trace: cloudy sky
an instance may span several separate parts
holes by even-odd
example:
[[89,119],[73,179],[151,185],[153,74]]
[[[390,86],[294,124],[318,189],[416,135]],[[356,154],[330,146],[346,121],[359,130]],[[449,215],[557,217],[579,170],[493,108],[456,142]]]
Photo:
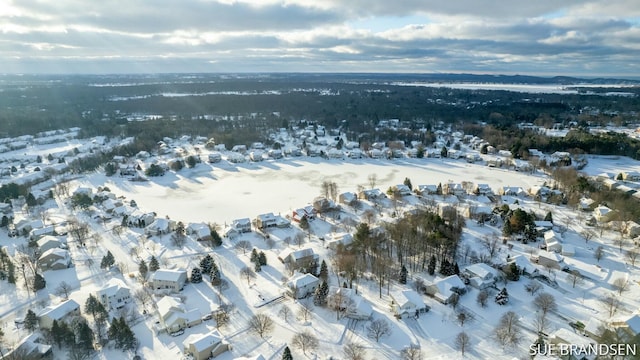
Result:
[[640,72],[640,2],[636,0],[322,0],[0,0],[0,73],[115,73],[170,72],[451,72],[551,75],[607,76],[638,76]]

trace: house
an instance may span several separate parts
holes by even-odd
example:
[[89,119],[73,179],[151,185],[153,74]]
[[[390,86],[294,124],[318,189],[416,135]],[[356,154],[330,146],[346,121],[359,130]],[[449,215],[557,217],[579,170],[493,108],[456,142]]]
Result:
[[612,210],[606,206],[602,205],[600,205],[594,209],[593,214],[594,218],[598,221],[603,222],[607,222],[611,220],[614,214],[613,210]]
[[327,298],[327,306],[335,310],[339,310],[343,311],[345,317],[358,320],[366,320],[370,318],[373,312],[373,308],[362,296],[358,295],[354,289],[334,286],[330,286]]
[[11,204],[2,202],[1,204],[0,202],[0,216],[14,217],[13,216],[13,209]]
[[251,220],[248,218],[240,218],[242,219],[237,219],[232,221],[232,223],[231,227],[232,227],[237,230],[241,233],[251,232]]
[[633,315],[626,320],[625,321],[626,328],[630,335],[634,337],[640,334],[640,315],[636,314]]
[[444,304],[448,304],[451,300],[455,293],[457,293],[457,289],[464,289],[465,285],[461,279],[456,275],[452,275],[445,278],[437,279],[431,284],[426,286],[425,292],[429,295],[433,297],[438,301]]
[[265,229],[271,227],[276,227],[277,225],[277,221],[276,216],[272,213],[264,213],[266,214],[261,214],[257,216],[256,221],[256,226],[260,229]]
[[605,324],[600,320],[595,317],[590,317],[584,329],[584,335],[589,337],[597,341],[599,341],[600,336],[602,335],[602,331],[605,327]]
[[41,254],[47,251],[48,250],[55,248],[65,248],[66,246],[59,238],[52,236],[46,235],[37,241],[38,248]]
[[208,155],[208,159],[209,163],[216,163],[221,161],[222,159],[221,154],[218,152],[213,152]]
[[[554,344],[556,348],[561,348],[560,346],[572,349],[569,359],[581,359],[592,360],[596,358],[595,352],[588,352],[588,350],[596,345],[595,341],[592,339],[565,328],[560,328],[548,336],[550,346]],[[584,354],[580,352],[584,350]]]
[[217,357],[219,355],[229,350],[229,345],[223,338],[218,329],[206,334],[190,334],[183,342],[183,346],[185,355],[190,355],[195,360],[204,360]]
[[386,197],[386,196],[381,190],[376,188],[377,189],[370,189],[362,190],[358,193],[358,197],[359,199],[363,199],[374,202],[379,199],[382,199]]
[[156,236],[167,234],[175,229],[176,221],[163,218],[157,218],[150,224],[145,228],[145,233],[148,235],[158,235]]
[[622,179],[626,181],[630,181],[635,182],[640,181],[640,172],[634,171],[626,171],[621,173],[622,175]]
[[182,290],[187,280],[187,270],[178,270],[160,269],[151,274],[149,281],[150,287],[154,290],[162,290],[167,289],[173,292],[177,292]]
[[484,263],[477,263],[469,266],[464,269],[464,274],[469,280],[472,287],[479,289],[484,289],[490,287],[494,285],[497,279],[497,271],[490,266]]
[[55,235],[55,229],[53,225],[52,225],[40,228],[35,228],[30,231],[29,236],[30,240],[38,240],[43,237],[49,235]]
[[445,183],[442,188],[443,194],[448,194],[457,196],[461,196],[467,193],[461,183]]
[[[334,201],[323,196],[319,196],[315,198],[312,203],[313,214],[318,213],[324,213],[335,210],[340,210],[340,206],[335,203]],[[307,212],[309,210],[304,210]]]
[[426,195],[432,195],[437,194],[438,190],[438,186],[433,184],[431,185],[418,185],[416,189],[416,193],[423,196]]
[[338,245],[347,246],[351,245],[353,241],[353,236],[349,233],[333,233],[327,242],[326,247],[330,249],[335,250],[337,249]]
[[510,265],[511,263],[515,263],[519,271],[523,274],[531,274],[538,270],[537,269],[526,256],[520,254],[509,258],[507,260],[507,264]]
[[104,305],[107,310],[114,310],[119,309],[130,303],[132,300],[129,288],[125,286],[123,282],[113,277],[104,287],[97,291],[96,296],[99,301]]
[[409,196],[413,194],[411,188],[404,184],[400,184],[393,186],[392,189],[393,192],[398,194],[401,196]]
[[390,292],[390,295],[392,300],[391,307],[396,317],[409,316],[415,316],[421,313],[427,312],[430,308],[426,305],[422,298],[422,296],[415,291],[410,289],[406,289],[402,290],[397,290]]
[[259,162],[264,160],[263,153],[264,155],[263,151],[259,150],[254,150],[249,153],[249,159],[254,162]]
[[556,252],[552,252],[543,250],[540,250],[536,257],[533,259],[537,259],[537,263],[542,266],[547,267],[560,269],[564,259],[562,256]]
[[160,322],[159,330],[170,333],[202,323],[202,316],[198,309],[187,310],[186,306],[181,302],[179,298],[171,296],[165,296],[157,302],[157,312]]
[[190,223],[185,229],[186,235],[190,235],[198,241],[208,241],[212,240],[211,230],[207,224],[203,223]]
[[549,230],[544,233],[545,250],[546,249],[547,251],[560,252],[562,249],[562,240],[561,235],[557,233],[553,230]]
[[358,195],[356,193],[350,192],[345,192],[338,195],[338,201],[343,204],[348,205],[352,204],[354,201],[358,199]]
[[564,244],[562,245],[561,254],[563,256],[567,256],[571,257],[575,256],[575,247],[572,245],[568,244]]
[[480,195],[489,195],[493,194],[493,190],[491,188],[488,184],[481,183],[479,184],[475,184],[475,185],[473,189],[473,193]]
[[513,186],[503,186],[498,188],[498,195],[523,197],[527,195],[526,191],[521,187]]
[[54,321],[59,322],[72,317],[80,315],[80,305],[75,301],[70,299],[61,303],[56,306],[51,307],[47,307],[37,314],[39,325],[41,329],[51,329]]
[[310,270],[310,268],[315,268],[318,264],[319,256],[315,254],[312,248],[305,248],[296,250],[286,249],[279,254],[278,259],[285,264],[287,268],[293,271],[298,269],[303,268]]
[[70,253],[66,250],[59,248],[52,248],[42,253],[38,260],[38,266],[43,270],[57,270],[69,268],[71,264],[71,260]]
[[155,221],[155,213],[152,212],[144,213],[136,209],[128,215],[127,219],[129,226],[139,227],[143,228],[151,224]]
[[286,283],[287,290],[287,294],[295,299],[305,298],[313,294],[315,290],[319,284],[319,279],[314,276],[310,274],[304,274],[295,272],[291,279]]
[[53,357],[52,346],[46,344],[46,340],[42,338],[40,334],[36,333],[33,333],[22,339],[13,349],[3,355],[3,359],[37,360],[46,359],[52,359]]
[[292,220],[298,222],[300,222],[304,217],[308,220],[312,220],[315,218],[315,214],[316,212],[313,206],[309,205],[308,206],[294,210],[292,214]]

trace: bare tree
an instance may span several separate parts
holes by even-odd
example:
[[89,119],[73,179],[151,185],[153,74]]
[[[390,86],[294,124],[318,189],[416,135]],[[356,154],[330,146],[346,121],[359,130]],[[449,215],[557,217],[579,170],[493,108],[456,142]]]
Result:
[[456,315],[456,319],[462,328],[464,324],[469,322],[475,319],[475,318],[474,314],[463,308],[459,309]]
[[538,313],[534,319],[534,325],[538,333],[544,333],[547,328],[549,324],[549,322],[547,318],[544,314],[540,313]]
[[89,227],[85,222],[80,222],[74,218],[69,218],[67,222],[67,228],[69,233],[74,240],[81,244],[84,244],[84,242],[89,235]]
[[421,360],[423,359],[422,355],[421,348],[418,344],[411,344],[403,349],[400,354],[402,360]]
[[303,319],[304,322],[306,322],[312,317],[313,313],[313,307],[312,303],[308,301],[303,301],[305,302],[300,302],[300,307],[298,311],[298,316]]
[[500,344],[504,347],[508,345],[513,346],[517,345],[521,340],[520,325],[520,321],[518,315],[512,311],[508,311],[501,317],[497,327],[495,328],[494,333],[495,337]]
[[283,304],[278,313],[285,321],[286,322],[288,322],[289,317],[292,315],[292,311],[291,310],[288,306],[284,305]]
[[465,244],[462,248],[460,253],[463,258],[463,261],[466,265],[468,257],[471,255],[472,249],[470,245],[469,244]]
[[613,242],[619,249],[619,252],[622,253],[622,248],[626,245],[627,241],[627,239],[621,236],[619,237],[614,239]]
[[587,243],[596,236],[596,233],[590,230],[586,230],[582,232],[581,231],[581,236],[585,239],[585,243]]
[[309,331],[305,330],[295,335],[292,339],[292,345],[297,348],[301,350],[306,356],[306,351],[313,350],[317,349],[319,342],[316,336]]
[[55,292],[55,294],[61,297],[66,300],[69,296],[70,291],[71,293],[72,287],[67,282],[63,281],[56,287]]
[[626,259],[630,262],[632,266],[634,266],[639,254],[640,253],[634,250],[627,250],[625,253],[625,255]]
[[252,280],[256,278],[256,274],[253,269],[252,269],[248,267],[245,267],[240,270],[240,275],[246,279],[249,286]]
[[465,352],[468,348],[470,344],[470,337],[464,332],[460,332],[456,337],[455,341],[455,345],[457,349],[461,351],[461,355],[464,357]]
[[231,306],[227,305],[221,305],[218,310],[214,311],[213,316],[216,322],[216,329],[219,329],[227,324],[230,320],[230,314]]
[[249,331],[257,334],[263,339],[267,335],[274,330],[275,325],[272,319],[268,315],[260,313],[253,316],[249,321]]
[[134,291],[133,295],[134,299],[136,299],[146,310],[146,306],[148,303],[152,303],[153,297],[150,290],[147,288],[143,287],[138,289]]
[[476,300],[479,305],[484,308],[485,307],[486,307],[489,295],[487,291],[485,290],[481,290],[478,294]]
[[546,316],[549,312],[557,310],[558,307],[556,302],[554,296],[546,292],[542,292],[534,299],[533,303],[536,308],[541,311],[542,315]]
[[598,246],[594,252],[594,256],[598,262],[604,257],[605,253],[604,254],[604,249],[602,246]]
[[567,281],[571,283],[573,288],[577,287],[576,286],[576,285],[580,285],[584,283],[584,279],[581,274],[578,270],[571,270],[567,275]]
[[301,232],[297,232],[295,236],[294,237],[294,243],[300,247],[301,247],[302,243],[303,245],[305,241],[305,237]]
[[613,284],[612,284],[614,289],[618,292],[618,295],[622,295],[622,293],[629,289],[629,281],[627,278],[621,277],[617,277],[619,278],[614,279]]
[[343,348],[343,353],[346,359],[347,360],[365,360],[365,348],[362,344],[352,342],[348,342]]
[[484,247],[486,248],[491,259],[494,257],[497,252],[499,245],[499,240],[497,236],[493,235],[494,236],[484,236],[482,239]]
[[613,294],[608,294],[600,298],[601,303],[604,309],[608,312],[609,316],[610,317],[611,317],[616,313],[619,306],[620,306],[620,302],[617,297]]
[[235,246],[235,249],[242,250],[244,256],[245,254],[246,256],[246,252],[250,249],[252,248],[251,242],[246,240],[242,240],[242,241],[237,242]]
[[377,179],[377,174],[373,173],[375,174],[370,174],[367,179],[371,189],[374,189],[377,183],[378,177]]
[[381,319],[372,320],[367,327],[367,336],[372,339],[376,340],[377,343],[383,337],[391,335],[391,329],[390,325],[387,320],[380,318]]
[[536,280],[531,280],[525,287],[526,291],[530,293],[533,296],[540,290],[542,289],[542,285]]

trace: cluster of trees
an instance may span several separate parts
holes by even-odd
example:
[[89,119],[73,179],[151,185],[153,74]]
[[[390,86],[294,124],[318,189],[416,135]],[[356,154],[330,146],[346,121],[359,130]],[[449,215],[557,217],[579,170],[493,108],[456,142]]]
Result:
[[262,270],[262,266],[266,266],[267,264],[267,259],[265,253],[262,251],[258,252],[256,248],[254,248],[251,253],[250,260],[254,265],[254,269],[256,272],[260,272]]

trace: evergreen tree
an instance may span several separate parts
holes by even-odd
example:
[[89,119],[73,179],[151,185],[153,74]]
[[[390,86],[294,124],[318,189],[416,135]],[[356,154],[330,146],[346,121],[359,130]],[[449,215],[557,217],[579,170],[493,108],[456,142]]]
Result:
[[503,226],[502,233],[503,236],[509,236],[512,234],[512,230],[510,221],[508,220],[506,221],[505,221]]
[[222,239],[221,237],[215,229],[211,229],[211,234],[213,246],[218,247],[222,245]]
[[62,321],[60,324],[60,330],[62,334],[63,339],[63,343],[67,346],[71,346],[75,345],[76,341],[75,337],[75,333],[74,331],[66,322]]
[[258,261],[262,267],[267,265],[267,259],[266,254],[262,251],[260,251],[258,255]]
[[441,183],[439,183],[436,190],[436,194],[438,195],[442,195],[442,191],[443,192]]
[[548,213],[547,211],[546,217],[545,215],[544,221],[548,221],[552,223],[553,223],[553,219],[551,211],[549,211]]
[[60,348],[64,339],[64,335],[62,331],[61,330],[60,324],[57,320],[53,320],[53,321],[50,333],[55,344]]
[[261,270],[261,266],[259,262],[255,262],[254,267],[254,271],[256,272],[260,272]]
[[100,266],[103,269],[107,269],[114,265],[115,263],[115,259],[113,255],[109,250],[106,255],[102,258]]
[[191,276],[191,283],[198,283],[202,282],[202,276],[201,269],[197,267],[196,267],[194,268],[193,268]]
[[92,294],[90,294],[85,303],[85,313],[91,314],[95,322],[99,321],[100,318],[107,318],[108,314],[106,309],[103,304],[99,301],[97,297]]
[[113,319],[111,326],[108,331],[109,339],[115,342],[115,347],[125,351],[135,348],[137,341],[134,334],[124,319],[124,317],[120,317],[119,319]]
[[457,261],[455,264],[454,262],[453,273],[453,274],[457,275],[461,274],[460,273],[459,267]]
[[28,331],[33,332],[36,328],[38,324],[38,319],[35,313],[35,312],[30,309],[29,309],[26,314],[24,320],[24,326]]
[[327,298],[329,292],[329,288],[327,282],[323,281],[320,286],[316,290],[315,294],[314,295],[314,304],[318,306],[323,306],[326,304]]
[[7,216],[5,215],[3,215],[1,220],[0,223],[0,227],[5,228],[8,226],[9,222],[9,220]]
[[211,273],[212,264],[213,262],[213,258],[208,253],[206,256],[202,258],[199,264],[202,271],[202,273],[209,274]]
[[256,263],[260,260],[259,259],[258,253],[256,248],[253,248],[253,249],[250,256],[250,260],[252,263]]
[[27,206],[32,207],[36,206],[37,204],[37,202],[34,195],[31,192],[27,194],[26,201]]
[[440,263],[440,266],[439,273],[445,276],[449,276],[450,266],[449,260],[445,259]]
[[149,267],[148,265],[149,271],[154,272],[158,270],[159,268],[159,263],[155,256],[152,256],[149,262]]
[[146,279],[148,271],[149,270],[145,261],[142,259],[139,264],[139,272],[142,278],[145,279]]
[[412,184],[410,179],[407,176],[404,180],[403,184],[408,187],[409,187],[410,190],[413,190]]
[[424,158],[425,152],[425,150],[423,146],[421,144],[419,147],[418,145],[416,157],[421,159]]
[[34,291],[37,291],[42,289],[46,287],[46,281],[39,273],[35,273],[35,275],[33,281],[33,287]]
[[429,275],[433,275],[435,274],[436,264],[436,259],[435,255],[432,255],[429,261],[427,269]]
[[513,281],[518,281],[520,276],[519,271],[517,266],[515,263],[515,262],[510,264],[506,275],[508,280]]
[[80,321],[76,327],[77,341],[77,345],[82,349],[88,352],[94,349],[93,346],[93,342],[94,334],[92,330],[86,321]]
[[495,300],[495,302],[500,305],[504,305],[508,303],[509,299],[509,296],[507,291],[506,288],[504,288],[496,295]]
[[320,268],[319,276],[318,277],[324,281],[327,281],[328,279],[328,268],[326,263],[325,260],[322,260]]
[[282,360],[293,360],[293,358],[290,350],[288,346],[286,346],[283,351],[283,353]]
[[212,263],[212,265],[210,275],[211,280],[211,284],[215,286],[219,284],[221,280],[220,272],[218,267],[214,260]]
[[399,281],[402,284],[406,284],[407,282],[407,270],[405,266],[403,264],[401,269]]

